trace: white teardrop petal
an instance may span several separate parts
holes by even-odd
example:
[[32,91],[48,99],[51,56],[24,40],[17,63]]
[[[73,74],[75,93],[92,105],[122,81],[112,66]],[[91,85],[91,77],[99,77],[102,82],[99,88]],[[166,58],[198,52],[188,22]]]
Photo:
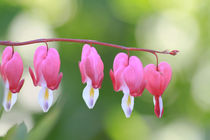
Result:
[[87,84],[83,91],[83,94],[82,95],[85,102],[89,109],[92,109],[94,106],[99,96],[99,89],[94,89],[91,84]]
[[53,91],[45,87],[42,87],[39,93],[38,101],[41,107],[44,112],[48,112],[48,111],[52,104],[53,100]]
[[17,93],[11,93],[11,91],[7,88],[5,88],[4,93],[3,106],[6,112],[9,112],[15,103],[16,103],[17,99]]
[[129,118],[132,112],[134,105],[134,97],[127,94],[123,94],[125,95],[123,96],[121,105],[127,119],[128,118]]

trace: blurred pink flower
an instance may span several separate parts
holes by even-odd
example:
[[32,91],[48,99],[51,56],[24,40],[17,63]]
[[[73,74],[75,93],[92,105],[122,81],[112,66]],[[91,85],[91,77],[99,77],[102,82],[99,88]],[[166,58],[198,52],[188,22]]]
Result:
[[0,66],[0,72],[2,77],[4,81],[5,86],[4,95],[3,104],[5,111],[10,111],[12,107],[15,103],[17,99],[17,93],[19,92],[23,85],[24,81],[24,79],[23,79],[20,81],[23,71],[23,64],[22,60],[20,56],[16,51],[15,53],[12,47],[6,47],[3,52],[2,57],[2,62]]
[[143,66],[139,58],[135,56],[133,56],[129,57],[127,54],[123,53],[118,53],[120,54],[117,54],[114,60],[113,66],[113,70],[114,71],[110,70],[110,75],[113,85],[115,91],[123,91],[124,95],[122,99],[122,101],[121,105],[125,114],[127,118],[130,117],[131,113],[133,109],[134,103],[134,97],[139,96],[141,96],[143,91],[144,91],[145,86],[144,71]]
[[57,89],[58,88],[62,78],[63,74],[58,72],[60,71],[60,58],[59,54],[56,49],[52,48],[49,49],[45,46],[41,46],[37,48],[34,55],[34,66],[36,77],[35,76],[31,68],[29,66],[29,71],[32,79],[35,86],[41,86],[42,88],[39,94],[39,103],[42,108],[44,112],[47,112],[51,106],[53,101],[53,90]]
[[104,76],[104,65],[101,59],[101,58],[94,47],[89,46],[91,45],[85,44],[83,47],[82,51],[81,60],[79,63],[80,73],[81,73],[82,81],[83,83],[87,83],[87,86],[84,88],[83,93],[83,98],[87,105],[89,109],[92,109],[94,106],[99,95],[99,88],[101,88],[101,86]]
[[146,88],[153,96],[153,101],[155,106],[154,111],[157,117],[160,118],[161,118],[164,111],[163,106],[163,104],[161,96],[167,87],[171,79],[172,74],[172,70],[170,66],[167,62],[161,62],[158,66],[158,71],[157,68],[154,64],[149,64],[144,68],[146,81],[147,83]]

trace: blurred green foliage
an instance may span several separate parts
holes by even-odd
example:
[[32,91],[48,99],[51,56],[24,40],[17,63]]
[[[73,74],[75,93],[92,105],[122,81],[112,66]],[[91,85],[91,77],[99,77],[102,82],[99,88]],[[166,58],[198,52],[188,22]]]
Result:
[[9,130],[4,138],[4,140],[22,140],[26,139],[27,132],[26,127],[24,123],[19,124],[21,125],[16,125],[14,126]]

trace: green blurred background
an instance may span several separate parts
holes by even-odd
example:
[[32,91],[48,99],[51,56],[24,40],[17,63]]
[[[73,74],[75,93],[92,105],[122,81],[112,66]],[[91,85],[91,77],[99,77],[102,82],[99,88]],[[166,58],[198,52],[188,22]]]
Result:
[[[61,70],[64,74],[60,88],[53,94],[56,96],[55,103],[48,113],[43,113],[38,104],[38,97],[39,88],[33,86],[28,71],[28,67],[33,65],[33,55],[35,50],[40,44],[15,47],[15,50],[19,52],[24,62],[24,73],[25,83],[21,91],[18,96],[18,101],[13,108],[11,112],[7,113],[3,111],[0,121],[0,139],[11,140],[25,140],[23,139],[35,140],[135,140],[210,140],[210,48],[210,0],[93,0],[0,0],[0,40],[23,41],[41,38],[48,38],[52,37],[86,39],[95,40],[127,46],[160,50],[171,50],[176,49],[181,51],[177,56],[159,55],[161,61],[166,61],[172,66],[173,72],[171,83],[163,95],[164,113],[161,119],[156,118],[153,107],[152,95],[146,89],[142,96],[135,98],[134,110],[130,118],[126,119],[121,107],[121,101],[123,93],[115,93],[109,75],[109,71],[112,67],[113,61],[116,54],[123,50],[95,45],[104,63],[104,79],[99,98],[93,110],[89,110],[82,99],[82,91],[85,86],[81,82],[81,78],[78,66],[81,55],[82,44],[70,43],[49,43],[49,47],[55,47],[59,50],[61,59]],[[131,55],[135,55],[140,58],[144,66],[150,63],[155,63],[155,59],[153,55],[142,52],[131,52]],[[3,87],[1,87],[1,98],[3,93]],[[4,50],[2,45],[1,52]]]

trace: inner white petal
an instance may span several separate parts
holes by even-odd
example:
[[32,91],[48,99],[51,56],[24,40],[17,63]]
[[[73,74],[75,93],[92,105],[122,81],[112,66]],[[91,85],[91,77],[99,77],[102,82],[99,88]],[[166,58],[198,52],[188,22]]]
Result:
[[[160,112],[159,117],[160,119],[162,116],[163,108],[163,104],[162,97],[160,95],[158,98]],[[155,96],[153,96],[153,100],[154,106],[156,105],[156,101]]]
[[89,109],[92,109],[94,106],[99,96],[99,89],[94,89],[91,84],[91,82],[88,82],[86,86],[83,91],[83,94],[82,95],[85,102]]
[[6,83],[4,92],[3,105],[3,106],[6,112],[9,112],[15,103],[16,103],[17,99],[17,93],[12,93],[9,89],[9,85],[7,81]]
[[125,94],[129,95],[130,93],[130,91],[128,87],[124,81],[123,86],[120,87],[120,88],[123,92]]
[[160,113],[159,117],[161,117],[163,109],[163,103],[162,98],[163,97],[159,96],[159,103]]
[[155,96],[153,96],[153,101],[155,107],[156,101],[155,100]]
[[127,119],[128,118],[132,115],[131,114],[134,106],[134,97],[127,94],[124,94],[123,98],[122,99],[121,105]]
[[40,105],[44,112],[48,112],[48,111],[52,104],[53,100],[53,91],[44,86],[43,86],[40,91],[39,94],[38,101]]

